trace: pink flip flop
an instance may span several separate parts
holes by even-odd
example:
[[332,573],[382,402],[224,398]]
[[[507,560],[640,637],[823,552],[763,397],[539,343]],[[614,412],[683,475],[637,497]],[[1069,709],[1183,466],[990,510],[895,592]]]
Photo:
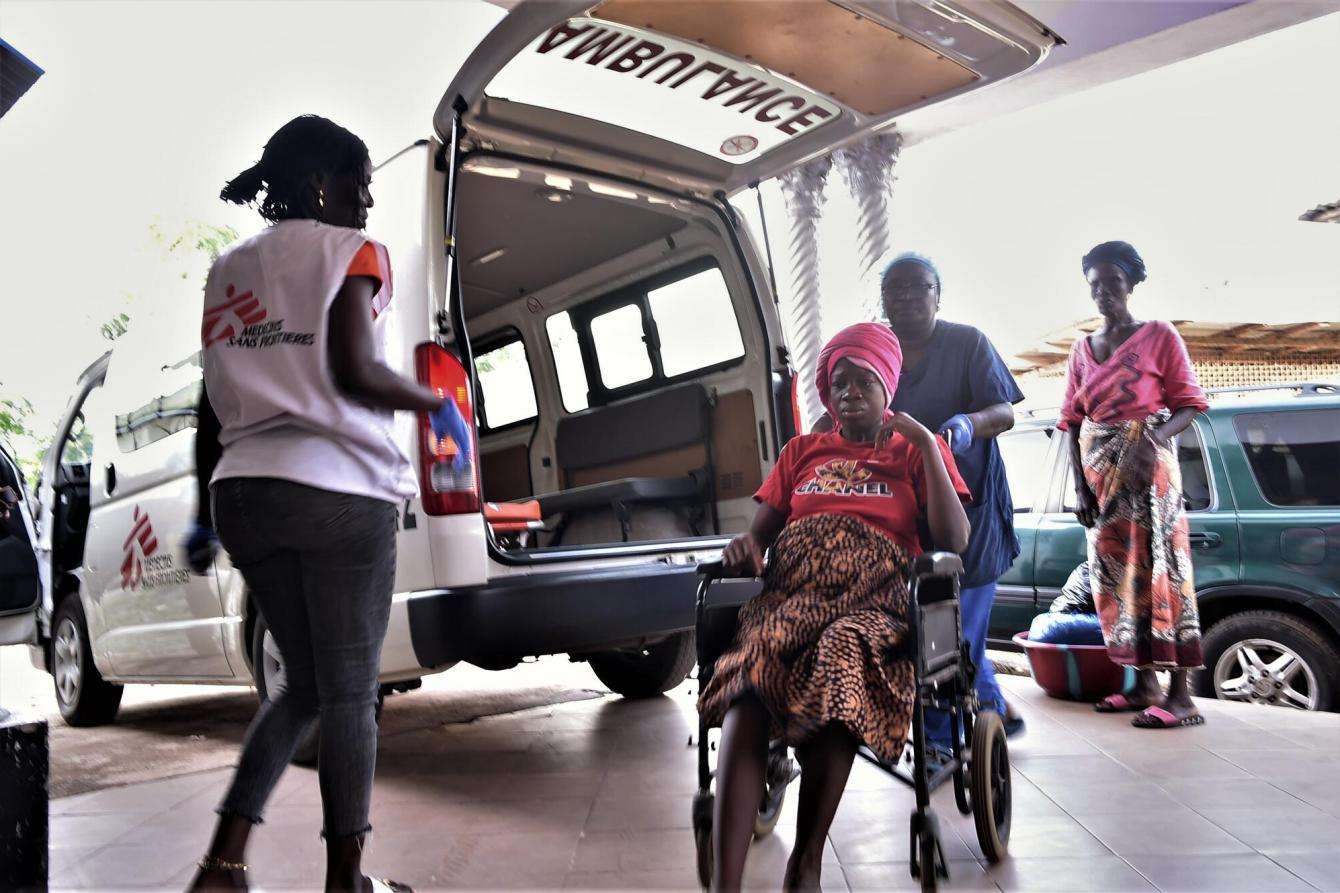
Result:
[[1119,693],[1108,696],[1094,704],[1094,711],[1103,713],[1135,712],[1145,709],[1144,705],[1134,703],[1124,694]]
[[1160,706],[1153,706],[1144,710],[1132,719],[1132,725],[1138,728],[1161,729],[1168,729],[1201,725],[1205,719],[1198,713],[1180,719],[1174,714]]

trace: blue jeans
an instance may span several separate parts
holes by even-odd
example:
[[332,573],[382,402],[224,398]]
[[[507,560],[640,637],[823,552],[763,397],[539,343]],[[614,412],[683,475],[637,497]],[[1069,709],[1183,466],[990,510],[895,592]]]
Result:
[[271,692],[247,731],[238,768],[218,812],[259,822],[265,804],[310,724],[320,716],[319,775],[326,837],[342,837],[367,832],[377,742],[376,705],[381,648],[387,630],[395,572],[396,506],[370,497],[336,493],[281,480],[242,477],[223,480],[213,487],[214,518],[220,540],[244,579],[283,656],[286,678],[282,690]]
[[[982,708],[994,708],[1004,716],[1006,703],[997,681],[994,669],[986,654],[986,640],[990,614],[996,590],[996,582],[981,586],[962,589],[960,593],[960,604],[964,639],[969,645],[970,654],[976,666],[976,692]],[[926,710],[925,719],[928,741],[948,748],[951,744],[951,726],[949,714],[939,710]]]

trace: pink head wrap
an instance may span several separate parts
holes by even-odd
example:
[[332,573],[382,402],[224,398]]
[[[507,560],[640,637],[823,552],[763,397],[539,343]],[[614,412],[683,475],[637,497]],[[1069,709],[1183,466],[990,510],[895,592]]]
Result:
[[837,420],[836,410],[829,402],[829,384],[835,367],[839,360],[846,359],[872,372],[880,379],[885,391],[887,409],[894,396],[901,371],[902,355],[898,339],[886,325],[872,323],[859,323],[844,328],[831,339],[820,353],[815,383],[821,398],[832,419]]

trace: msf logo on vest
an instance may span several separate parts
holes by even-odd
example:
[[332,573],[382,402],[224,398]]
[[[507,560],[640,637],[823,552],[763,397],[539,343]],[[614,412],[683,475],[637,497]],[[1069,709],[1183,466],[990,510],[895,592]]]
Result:
[[234,285],[227,285],[225,302],[215,307],[206,309],[203,320],[201,334],[202,345],[207,348],[217,342],[240,336],[250,327],[260,323],[266,319],[267,311],[250,290],[237,295]]
[[132,526],[123,544],[123,561],[121,567],[121,579],[122,589],[129,591],[158,588],[171,585],[185,585],[189,580],[189,573],[186,569],[176,567],[173,556],[167,552],[161,551],[148,513],[135,506],[132,517]]
[[157,553],[159,547],[149,515],[136,506],[133,513],[133,526],[123,545],[123,561],[121,567],[121,580],[123,589],[130,590],[137,588],[142,580],[148,560]]

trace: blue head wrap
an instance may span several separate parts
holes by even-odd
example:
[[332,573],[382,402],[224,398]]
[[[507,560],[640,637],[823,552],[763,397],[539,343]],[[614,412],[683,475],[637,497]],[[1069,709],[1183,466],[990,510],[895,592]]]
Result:
[[1082,269],[1086,277],[1089,270],[1098,263],[1111,263],[1124,271],[1131,287],[1147,279],[1147,269],[1144,261],[1132,245],[1123,241],[1108,241],[1095,246],[1082,260]]
[[934,263],[927,257],[915,252],[908,251],[895,256],[885,267],[881,275],[881,282],[888,278],[894,268],[908,263],[920,265],[931,273],[935,278],[937,289],[939,289],[941,284],[940,272]]

